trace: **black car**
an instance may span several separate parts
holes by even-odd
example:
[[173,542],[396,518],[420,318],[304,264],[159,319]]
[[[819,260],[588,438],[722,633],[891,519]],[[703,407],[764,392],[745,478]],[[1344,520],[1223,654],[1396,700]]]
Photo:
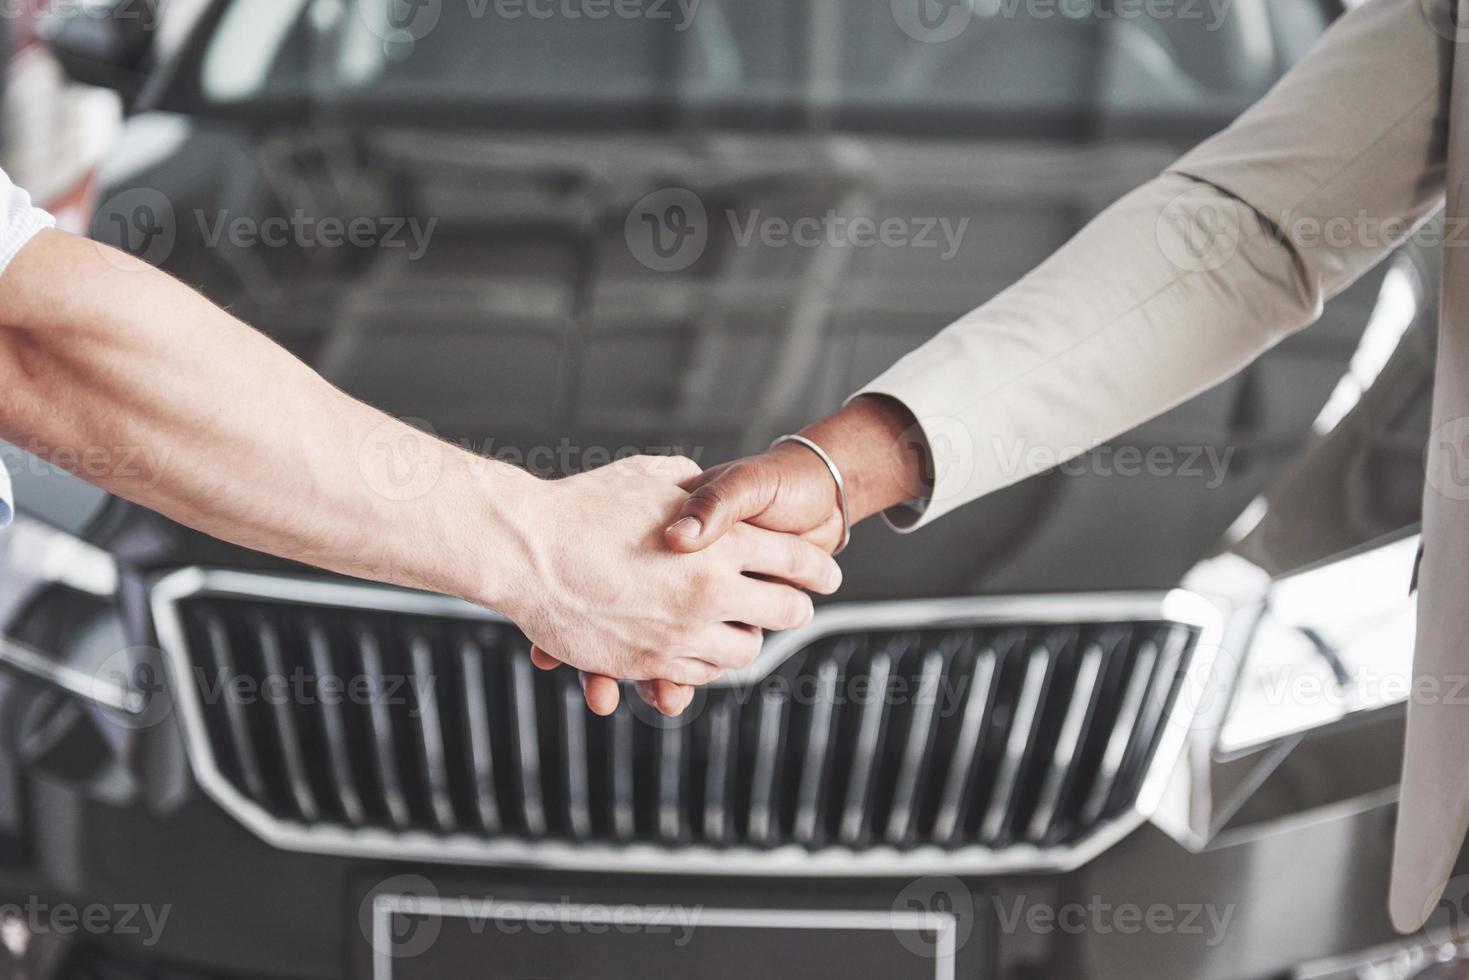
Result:
[[[492,613],[456,601],[326,577],[185,530],[9,449],[20,519],[0,537],[0,891],[0,937],[24,977],[976,977],[1414,976],[1452,956],[1453,915],[1413,938],[1391,933],[1385,899],[1401,747],[1437,268],[1432,241],[1417,241],[1327,307],[1321,321],[1235,377],[1137,430],[907,536],[862,527],[842,560],[847,585],[806,630],[771,637],[754,667],[701,694],[683,719],[661,719],[630,696],[609,720],[586,713],[573,672],[532,670],[523,636]],[[1106,2],[870,0],[209,0],[167,46],[128,19],[128,1],[56,16],[51,41],[74,76],[124,91],[133,113],[106,177],[94,235],[166,268],[277,339],[351,394],[481,452],[555,478],[631,452],[681,452],[707,464],[748,453],[830,409],[901,355],[1026,273],[1104,207],[1260,97],[1341,12],[1333,0]]]

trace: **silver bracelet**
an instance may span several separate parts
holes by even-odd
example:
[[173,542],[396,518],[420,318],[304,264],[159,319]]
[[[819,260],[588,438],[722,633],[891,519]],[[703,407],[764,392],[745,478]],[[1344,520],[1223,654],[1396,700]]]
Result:
[[842,535],[839,545],[832,554],[836,556],[842,553],[850,542],[851,532],[851,522],[845,483],[839,468],[829,455],[813,441],[800,435],[783,435],[772,442],[770,450],[784,443],[795,443],[803,446],[815,454],[827,467],[835,483],[842,520]]

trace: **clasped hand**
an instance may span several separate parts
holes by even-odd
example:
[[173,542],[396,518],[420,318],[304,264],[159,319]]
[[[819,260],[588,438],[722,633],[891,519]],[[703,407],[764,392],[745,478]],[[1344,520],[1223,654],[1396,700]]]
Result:
[[[543,502],[572,520],[562,526],[561,543],[537,570],[537,587],[551,582],[553,595],[519,623],[533,641],[532,660],[544,670],[566,663],[581,669],[587,706],[598,715],[612,714],[619,702],[618,678],[635,681],[640,697],[666,715],[680,714],[692,700],[692,688],[749,665],[760,652],[763,629],[790,629],[808,624],[814,611],[806,591],[830,595],[840,584],[841,574],[830,554],[841,538],[842,521],[832,477],[818,458],[802,446],[785,444],[766,453],[703,470],[685,458],[638,457],[557,483]],[[634,529],[609,543],[604,531],[612,526]]]

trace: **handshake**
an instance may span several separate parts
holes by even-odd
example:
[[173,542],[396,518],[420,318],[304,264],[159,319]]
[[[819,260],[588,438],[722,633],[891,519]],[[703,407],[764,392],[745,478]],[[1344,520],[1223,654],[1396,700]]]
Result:
[[806,626],[814,613],[809,593],[832,594],[842,582],[833,554],[843,545],[851,523],[926,493],[926,454],[910,413],[896,401],[867,395],[802,432],[825,456],[799,441],[782,441],[764,453],[701,471],[692,461],[678,457],[635,457],[565,480],[539,485],[524,497],[527,513],[517,542],[523,574],[493,602],[532,639],[532,661],[544,670],[567,664],[581,670],[586,703],[596,714],[612,714],[619,702],[619,680],[635,681],[639,696],[667,716],[681,713],[692,700],[692,688],[751,664],[761,649],[763,631]]

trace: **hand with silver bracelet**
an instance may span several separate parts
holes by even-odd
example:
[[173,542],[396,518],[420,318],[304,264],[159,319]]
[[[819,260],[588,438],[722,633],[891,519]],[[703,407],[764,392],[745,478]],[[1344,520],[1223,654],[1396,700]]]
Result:
[[[929,455],[912,414],[900,403],[879,396],[861,396],[832,415],[803,429],[799,435],[779,438],[766,452],[712,467],[681,485],[690,493],[664,537],[671,549],[690,554],[710,547],[742,522],[766,529],[797,534],[834,555],[844,549],[852,525],[889,508],[927,496]],[[679,714],[692,699],[692,689],[666,680],[639,683],[638,690],[643,699],[665,714]],[[583,675],[587,699],[605,711],[618,700],[617,680],[602,675]],[[554,668],[559,660],[539,649],[535,655],[539,667]]]

